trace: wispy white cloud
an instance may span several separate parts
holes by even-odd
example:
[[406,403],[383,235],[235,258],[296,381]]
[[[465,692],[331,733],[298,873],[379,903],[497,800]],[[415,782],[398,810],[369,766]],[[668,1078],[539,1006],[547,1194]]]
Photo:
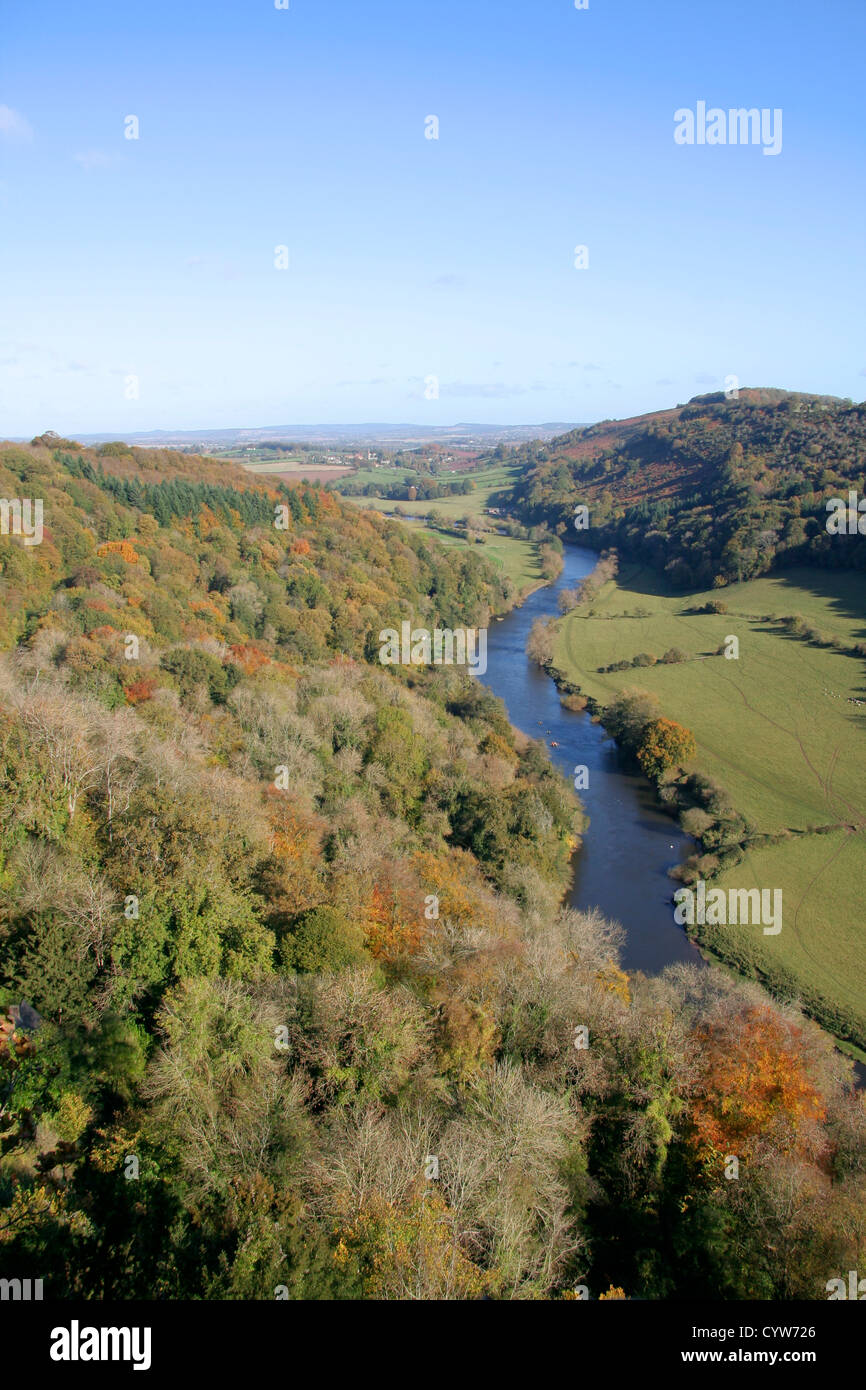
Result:
[[19,112],[5,105],[0,105],[0,136],[11,141],[30,141],[33,137],[33,130],[26,118]]

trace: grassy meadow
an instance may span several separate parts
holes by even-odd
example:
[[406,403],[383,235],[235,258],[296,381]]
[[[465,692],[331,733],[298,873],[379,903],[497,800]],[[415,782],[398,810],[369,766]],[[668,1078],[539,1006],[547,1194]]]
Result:
[[[519,471],[513,465],[501,464],[471,473],[442,473],[437,476],[437,481],[450,482],[468,479],[475,485],[473,491],[465,495],[456,495],[428,501],[400,502],[372,497],[352,497],[347,499],[358,505],[373,507],[380,510],[393,510],[395,505],[411,509],[414,515],[427,515],[431,509],[451,520],[463,517],[480,515],[488,505],[491,493],[512,486]],[[403,481],[408,475],[408,469],[383,468],[362,471],[352,475],[351,482],[377,482],[387,484]]]
[[[481,517],[493,493],[512,484],[516,471],[512,465],[498,465],[467,475],[476,484],[472,493],[427,501],[417,500],[412,502],[368,497],[350,497],[345,499],[357,506],[392,513],[396,506],[412,513],[412,517],[427,517],[433,510],[446,521],[452,523],[465,517]],[[477,546],[487,559],[511,579],[521,598],[544,582],[539,559],[539,548],[535,543],[486,531],[483,546]],[[427,529],[422,522],[407,517],[402,524],[425,530],[431,539],[448,548],[464,548],[477,545],[464,536]],[[353,481],[400,481],[407,476],[406,470],[381,469],[365,470],[353,476]],[[441,481],[448,481],[461,475],[442,474]],[[490,518],[490,523],[495,526],[496,518]]]
[[[790,833],[777,844],[752,846],[741,865],[716,879],[713,886],[782,888],[784,925],[779,936],[764,936],[758,926],[711,929],[725,935],[724,954],[782,967],[803,989],[810,988],[866,1017],[866,913],[860,896],[866,873],[866,702],[866,666],[864,660],[790,636],[774,619],[797,614],[823,633],[848,645],[866,639],[866,576],[825,571],[795,570],[709,592],[684,596],[667,591],[657,574],[626,564],[617,580],[609,583],[587,609],[577,609],[559,623],[554,662],[583,692],[606,704],[625,686],[656,693],[663,714],[691,728],[697,741],[696,766],[722,784],[758,834]],[[660,657],[673,646],[687,655],[687,661],[602,674],[599,668],[646,653]],[[712,654],[732,635],[740,640],[737,660]],[[693,611],[712,599],[721,599],[730,609],[726,614],[699,614]]]
[[535,543],[492,533],[486,533],[483,546],[477,546],[464,537],[429,529],[422,522],[406,520],[404,524],[423,530],[430,538],[448,548],[466,548],[473,546],[498,569],[512,580],[518,593],[523,596],[544,582],[539,560],[538,547]]

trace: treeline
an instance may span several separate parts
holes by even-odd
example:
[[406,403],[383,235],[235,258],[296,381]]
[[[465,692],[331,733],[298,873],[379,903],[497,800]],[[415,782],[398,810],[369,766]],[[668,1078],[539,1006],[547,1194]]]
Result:
[[333,489],[344,496],[360,496],[402,501],[411,500],[429,501],[451,496],[469,496],[476,486],[468,476],[458,480],[443,482],[417,473],[406,477],[402,482],[371,481],[366,483],[350,482],[339,482]]
[[[45,535],[38,547],[4,539],[0,583],[0,645],[30,637],[49,610],[72,610],[72,626],[83,636],[101,626],[150,638],[240,643],[252,636],[297,659],[316,660],[338,653],[363,654],[368,633],[410,616],[429,626],[485,622],[491,610],[506,606],[501,577],[476,553],[445,556],[439,547],[374,513],[345,508],[333,494],[317,488],[263,485],[237,467],[164,451],[135,450],[136,458],[83,450],[64,441],[63,447],[0,445],[0,496],[43,498]],[[275,527],[275,507],[288,507],[288,529]]]
[[618,557],[615,551],[603,551],[600,556],[599,560],[589,575],[582,579],[574,589],[562,589],[558,599],[559,611],[564,614],[593,601],[597,597],[604,585],[614,578],[618,572]]
[[776,392],[741,391],[738,399],[726,400],[722,394],[695,399],[686,406],[627,422],[608,422],[524,450],[526,470],[507,497],[507,505],[528,522],[546,521],[564,534],[571,534],[575,505],[589,507],[590,527],[584,537],[591,544],[616,548],[666,573],[672,584],[685,589],[703,589],[755,577],[781,565],[810,564],[832,568],[865,568],[866,554],[858,536],[827,534],[827,502],[855,490],[861,499],[866,493],[866,404]]
[[[190,481],[180,477],[154,484],[143,483],[138,476],[119,477],[104,471],[101,463],[93,464],[85,457],[60,451],[56,459],[73,478],[86,480],[127,508],[152,514],[160,526],[168,526],[175,518],[196,518],[205,509],[231,526],[234,513],[247,526],[273,524],[275,503],[261,492]],[[306,488],[302,496],[294,488],[278,488],[278,495],[289,507],[293,519],[296,523],[306,518],[315,521],[319,515],[315,491]],[[68,488],[72,501],[84,501],[73,486]]]

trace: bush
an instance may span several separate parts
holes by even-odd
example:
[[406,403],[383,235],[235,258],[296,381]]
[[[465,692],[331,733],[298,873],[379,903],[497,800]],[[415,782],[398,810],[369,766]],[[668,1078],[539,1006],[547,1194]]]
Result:
[[714,818],[700,807],[693,807],[686,810],[681,814],[680,823],[683,830],[686,834],[698,839],[714,824]]

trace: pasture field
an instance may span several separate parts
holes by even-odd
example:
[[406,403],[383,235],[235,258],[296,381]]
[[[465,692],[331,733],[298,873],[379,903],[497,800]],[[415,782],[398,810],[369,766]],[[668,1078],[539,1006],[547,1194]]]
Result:
[[[779,936],[764,936],[760,927],[725,927],[729,944],[757,961],[769,960],[794,975],[801,986],[856,1011],[866,1024],[866,913],[861,892],[866,879],[866,661],[789,635],[774,619],[797,614],[823,633],[847,645],[866,640],[866,575],[799,569],[710,592],[684,596],[669,592],[658,575],[626,564],[618,578],[604,587],[588,609],[579,608],[558,623],[554,663],[585,693],[606,704],[626,686],[655,692],[663,714],[691,728],[698,744],[695,765],[721,783],[757,833],[791,833],[779,843],[750,848],[743,863],[713,881],[713,886],[782,888],[784,925]],[[670,648],[680,648],[688,660],[604,674],[598,668],[645,653],[659,657]],[[714,653],[731,635],[739,638],[739,658],[733,661]],[[712,599],[722,599],[730,611],[718,616],[693,611]]]
[[[454,474],[445,473],[438,475],[438,480],[445,482],[467,479],[474,484],[473,492],[465,495],[455,495],[427,501],[419,499],[413,502],[367,497],[350,497],[346,499],[358,505],[372,507],[379,510],[392,510],[396,504],[416,515],[426,515],[433,509],[450,520],[468,515],[477,517],[488,506],[491,493],[512,485],[519,471],[513,465],[501,464],[474,473]],[[382,469],[362,471],[352,477],[352,482],[401,482],[407,475],[407,470]]]
[[[473,546],[513,581],[517,594],[522,598],[544,582],[540,564],[538,546],[532,542],[501,535],[493,531],[484,532],[485,540],[483,546],[468,541],[465,537],[426,528],[423,522],[411,518],[424,517],[434,510],[446,521],[452,522],[464,517],[481,517],[492,493],[511,485],[517,470],[512,465],[497,465],[467,476],[476,484],[472,493],[427,501],[417,500],[412,502],[368,497],[346,497],[346,501],[363,508],[369,508],[391,514],[396,506],[412,513],[412,517],[396,518],[403,524],[423,529],[430,539],[449,548]],[[379,469],[371,472],[373,479],[392,474],[399,480],[406,476],[406,470]],[[362,481],[367,481],[366,473],[355,475]],[[488,520],[494,527],[497,520],[494,516]],[[443,480],[452,476],[444,474]]]
[[273,455],[256,457],[255,453],[251,454],[233,456],[230,461],[236,462],[249,471],[257,473],[263,473],[290,472],[301,467],[304,461],[300,456],[283,456],[278,459],[274,459]]
[[505,575],[511,578],[517,594],[522,598],[545,582],[541,570],[537,545],[532,542],[486,532],[484,545],[467,542],[465,537],[428,529],[424,523],[407,519],[401,523],[422,530],[428,538],[448,548],[473,548]]
[[245,469],[258,475],[274,475],[290,483],[306,480],[313,482],[335,481],[353,476],[353,470],[347,466],[328,464],[317,465],[308,463],[304,459],[288,456],[278,460],[259,461],[240,458],[233,461],[240,463]]
[[[399,469],[383,465],[377,468],[365,467],[349,471],[345,480],[363,485],[380,483],[384,484],[401,483],[407,476],[411,474],[412,470],[404,467]],[[360,499],[352,498],[353,501],[362,500],[374,501],[379,499]]]

